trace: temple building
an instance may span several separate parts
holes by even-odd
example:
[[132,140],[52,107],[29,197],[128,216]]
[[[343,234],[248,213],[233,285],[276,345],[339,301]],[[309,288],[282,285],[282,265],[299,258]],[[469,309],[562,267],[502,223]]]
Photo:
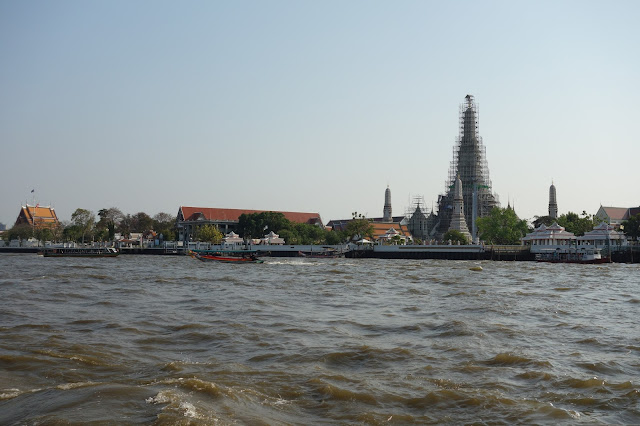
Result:
[[455,182],[454,187],[453,207],[451,217],[449,228],[448,230],[455,230],[461,232],[466,237],[468,241],[471,241],[471,235],[468,229],[464,214],[464,204],[462,192],[462,184],[461,180],[458,176]]
[[546,226],[542,224],[532,232],[521,238],[522,243],[531,247],[531,253],[539,253],[549,249],[554,250],[559,247],[567,247],[575,244],[576,238],[574,234],[565,230],[566,229],[555,222],[550,226]]
[[640,214],[640,207],[629,208],[625,207],[610,207],[600,206],[600,207],[595,216],[602,221],[608,223],[618,229],[622,223],[627,220],[631,217]]
[[29,225],[37,229],[49,229],[54,228],[60,225],[58,218],[53,207],[49,206],[45,207],[38,204],[32,206],[27,204],[22,207],[14,226],[25,225]]
[[464,103],[460,106],[459,135],[454,146],[453,160],[450,165],[449,176],[446,186],[446,193],[439,196],[438,205],[438,224],[434,234],[440,238],[449,229],[454,207],[454,199],[455,183],[458,176],[461,182],[463,214],[466,223],[472,227],[472,233],[475,233],[475,218],[487,216],[493,207],[500,206],[496,195],[492,191],[492,185],[489,175],[489,170],[486,158],[486,151],[479,132],[478,108],[472,95],[466,95]]
[[418,196],[414,202],[415,208],[408,212],[407,216],[409,217],[407,227],[414,239],[418,239],[424,242],[431,239],[431,233],[437,221],[437,217],[432,211],[428,214],[424,206],[424,201]]
[[556,188],[552,181],[552,183],[549,189],[549,199],[548,214],[550,218],[556,219],[558,216],[558,209],[556,195]]
[[602,222],[592,230],[585,233],[583,236],[577,237],[578,245],[582,245],[593,246],[600,249],[604,249],[610,246],[615,247],[624,246],[628,245],[627,239],[624,233],[615,230],[614,226],[603,222]]

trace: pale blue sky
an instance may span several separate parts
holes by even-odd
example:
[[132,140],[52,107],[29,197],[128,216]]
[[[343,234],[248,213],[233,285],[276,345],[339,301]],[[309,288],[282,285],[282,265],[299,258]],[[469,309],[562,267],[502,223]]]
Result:
[[510,198],[523,219],[546,214],[549,184],[555,180],[560,214],[569,211],[595,213],[600,205],[640,206],[640,142],[637,128],[640,115],[640,1],[550,1],[546,2],[480,1],[320,1],[185,1],[0,1],[0,221],[11,226],[34,187],[37,202],[53,205],[63,221],[79,206],[94,211],[115,206],[127,213],[177,213],[179,205],[319,212],[324,220],[348,218],[353,211],[381,217],[386,186],[391,188],[394,214],[403,214],[414,196],[423,196],[430,207],[444,189],[458,128],[458,109],[466,94],[474,95],[479,106],[480,126],[494,188],[504,206]]

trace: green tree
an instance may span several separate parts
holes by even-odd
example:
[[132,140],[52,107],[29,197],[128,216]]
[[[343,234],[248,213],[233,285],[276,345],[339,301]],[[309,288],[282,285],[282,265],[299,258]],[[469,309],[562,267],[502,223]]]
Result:
[[322,244],[326,237],[326,231],[316,225],[304,223],[296,223],[293,229],[298,236],[299,240],[299,244],[303,244],[307,245],[314,244]]
[[62,238],[63,236],[64,241],[71,241],[80,242],[83,237],[83,231],[81,227],[77,225],[72,224],[68,224],[64,229],[62,233]]
[[444,241],[452,241],[452,243],[459,243],[463,245],[465,245],[469,243],[468,238],[461,232],[457,230],[452,230],[447,231],[444,235],[443,238]]
[[34,230],[32,226],[28,224],[21,224],[19,225],[15,225],[10,229],[8,230],[6,235],[8,240],[26,240],[34,236]]
[[631,216],[621,224],[620,228],[626,236],[631,238],[636,241],[640,238],[640,213],[633,216]]
[[542,224],[546,225],[544,226],[549,226],[553,224],[553,223],[557,221],[557,219],[550,216],[534,216],[534,220],[532,223],[534,228],[537,228]]
[[195,236],[197,241],[208,242],[215,244],[220,244],[223,238],[223,235],[218,229],[215,225],[210,224],[206,224],[198,227],[196,231]]
[[98,215],[100,219],[96,225],[96,239],[103,241],[110,241],[114,239],[116,229],[123,220],[125,216],[118,208],[112,207],[111,208],[99,210]]
[[36,228],[34,231],[34,237],[40,241],[50,241],[54,239],[54,232],[49,228],[39,228],[41,229]]
[[488,216],[478,218],[476,223],[480,239],[489,244],[520,244],[520,238],[524,237],[529,232],[529,228],[526,220],[519,219],[513,209],[507,208],[494,207]]
[[152,229],[154,224],[153,219],[147,214],[143,212],[139,212],[132,216],[131,228],[130,232],[134,232],[143,233]]
[[371,221],[361,214],[354,212],[352,215],[352,220],[348,222],[345,230],[346,234],[350,240],[354,240],[362,238],[367,238],[372,239],[374,229]]
[[281,212],[261,212],[259,213],[243,214],[239,216],[238,233],[244,238],[260,238],[271,231],[280,234],[283,229],[292,229],[293,225]]
[[176,220],[175,216],[163,212],[156,214],[153,218],[153,226],[154,230],[158,233],[158,235],[162,234],[164,240],[176,240]]
[[330,245],[335,245],[343,243],[347,238],[344,232],[340,231],[326,230],[325,239],[325,244]]
[[557,221],[560,226],[564,227],[566,231],[573,233],[577,236],[581,236],[590,231],[597,225],[598,219],[593,216],[586,213],[584,210],[581,215],[571,212],[569,212],[560,216]]
[[86,236],[92,236],[93,226],[95,222],[95,215],[91,211],[81,208],[77,208],[74,212],[71,217],[72,222],[74,226],[78,227],[78,229],[81,233],[82,241],[84,244]]
[[283,239],[284,239],[285,243],[293,245],[298,244],[302,244],[300,237],[297,232],[294,231],[296,230],[287,229],[283,229],[278,232],[279,237]]

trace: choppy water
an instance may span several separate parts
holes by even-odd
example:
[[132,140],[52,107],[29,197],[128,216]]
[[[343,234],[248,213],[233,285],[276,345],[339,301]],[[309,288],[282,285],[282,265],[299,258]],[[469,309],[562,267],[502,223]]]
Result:
[[187,257],[123,256],[113,259],[57,259],[7,254],[0,256],[0,424],[50,424],[74,422],[185,424],[256,424],[559,423],[640,423],[640,267],[636,265],[565,265],[507,262],[482,262],[483,272],[469,271],[476,262],[427,260],[273,259],[262,265],[203,264]]

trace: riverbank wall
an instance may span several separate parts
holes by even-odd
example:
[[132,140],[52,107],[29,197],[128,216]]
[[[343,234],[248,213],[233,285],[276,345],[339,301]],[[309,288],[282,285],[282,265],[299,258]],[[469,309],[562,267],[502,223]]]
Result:
[[[522,246],[486,246],[474,245],[458,246],[454,245],[402,246],[369,245],[365,246],[326,246],[302,245],[298,246],[254,245],[247,248],[257,251],[259,256],[270,257],[304,257],[312,253],[322,253],[328,250],[352,259],[360,259],[364,258],[375,259],[435,259],[464,260],[527,261],[535,261],[535,255],[531,253],[528,247]],[[187,254],[187,250],[183,248],[167,248],[157,247],[151,248],[128,247],[119,249],[122,255],[159,255],[182,256]],[[615,263],[640,263],[640,246],[629,246],[626,250],[614,251],[611,260]],[[0,247],[0,254],[7,253],[37,254],[43,247]],[[209,249],[216,250],[215,246]]]

